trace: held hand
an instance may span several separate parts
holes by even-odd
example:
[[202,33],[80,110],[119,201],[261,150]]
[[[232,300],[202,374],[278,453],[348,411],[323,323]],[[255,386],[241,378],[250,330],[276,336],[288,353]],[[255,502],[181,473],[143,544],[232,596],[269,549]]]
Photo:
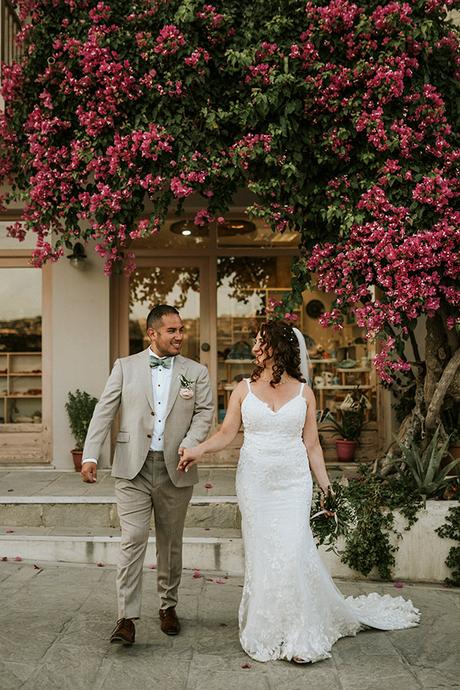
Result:
[[85,462],[82,466],[81,475],[83,482],[92,483],[97,482],[97,464],[93,462]]
[[183,471],[187,472],[191,466],[192,466],[200,460],[203,454],[197,447],[193,448],[186,449],[181,447],[179,450],[179,462],[176,470],[183,472]]
[[326,509],[326,499],[330,496],[334,496],[334,493],[330,485],[325,490],[321,489],[320,504],[321,508],[326,516],[327,517],[333,517],[335,513],[333,511],[329,510]]

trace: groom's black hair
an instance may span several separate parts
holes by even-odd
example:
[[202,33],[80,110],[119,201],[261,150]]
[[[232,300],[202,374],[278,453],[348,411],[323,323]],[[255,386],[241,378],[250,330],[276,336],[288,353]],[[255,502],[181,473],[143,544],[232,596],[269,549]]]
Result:
[[168,314],[174,314],[179,315],[179,311],[175,307],[168,305],[164,304],[160,304],[152,308],[147,317],[147,328],[155,328],[164,316]]

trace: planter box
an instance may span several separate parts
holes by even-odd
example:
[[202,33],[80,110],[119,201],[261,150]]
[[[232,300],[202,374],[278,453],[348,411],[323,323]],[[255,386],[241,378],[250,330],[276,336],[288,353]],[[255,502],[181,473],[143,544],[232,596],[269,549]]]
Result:
[[[440,538],[434,530],[444,524],[446,516],[450,508],[459,505],[457,501],[427,501],[426,508],[419,511],[417,521],[408,532],[404,532],[406,521],[398,512],[395,517],[395,528],[401,532],[402,536],[401,540],[395,540],[399,547],[395,555],[396,564],[393,570],[393,580],[407,580],[423,582],[441,582],[452,574],[445,564],[450,547],[459,545],[453,540]],[[322,557],[333,577],[353,579],[364,579],[363,575],[351,569],[340,561],[339,557],[332,552],[326,552],[325,547],[319,547]],[[380,579],[375,568],[366,579]],[[343,550],[343,544],[339,540],[338,548]]]

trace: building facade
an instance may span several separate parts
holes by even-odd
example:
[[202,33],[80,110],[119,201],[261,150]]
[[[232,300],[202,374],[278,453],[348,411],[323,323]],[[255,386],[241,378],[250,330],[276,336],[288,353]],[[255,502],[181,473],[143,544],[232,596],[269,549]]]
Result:
[[[21,211],[5,213],[0,222],[0,464],[49,464],[62,469],[73,467],[70,452],[73,446],[65,405],[69,391],[81,389],[99,398],[116,357],[131,355],[146,347],[145,318],[153,304],[165,302],[178,306],[187,330],[182,354],[204,363],[209,368],[216,402],[216,425],[223,420],[230,393],[238,381],[252,370],[251,344],[271,302],[280,300],[291,287],[291,263],[298,254],[298,233],[275,234],[261,221],[250,223],[245,215],[246,202],[244,191],[223,226],[192,227],[193,207],[186,208],[183,217],[171,217],[157,237],[133,243],[137,267],[129,279],[122,275],[104,276],[102,262],[90,245],[85,247],[86,259],[71,251],[57,263],[36,270],[28,264],[34,238],[29,236],[22,245],[7,236],[6,228]],[[359,327],[351,321],[340,331],[322,328],[317,319],[332,303],[333,295],[306,291],[295,322],[305,336],[312,363],[312,377],[319,410],[335,410],[358,385],[369,402],[368,421],[357,456],[370,461],[392,436],[392,417],[388,393],[378,386],[372,363],[373,350]],[[335,457],[332,439],[326,429],[323,439],[327,460]],[[111,444],[107,439],[102,465],[110,466]]]

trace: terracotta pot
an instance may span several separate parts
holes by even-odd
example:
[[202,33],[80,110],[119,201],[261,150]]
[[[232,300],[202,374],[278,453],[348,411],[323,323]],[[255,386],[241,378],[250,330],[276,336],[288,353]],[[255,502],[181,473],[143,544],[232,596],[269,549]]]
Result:
[[454,458],[458,460],[457,466],[453,468],[450,472],[450,476],[455,476],[456,472],[460,465],[460,444],[456,443],[453,445],[449,446],[448,451],[449,455],[447,455],[442,459],[441,463],[441,467],[445,467],[453,461]]
[[349,462],[354,460],[355,453],[357,445],[357,441],[353,441],[342,439],[340,439],[335,441],[337,456],[337,460],[345,462]]
[[81,471],[82,463],[82,456],[83,452],[82,450],[73,449],[71,452],[76,472],[80,472]]
[[459,459],[460,461],[460,443],[456,443],[456,444],[449,446],[448,451],[452,457],[452,458]]

